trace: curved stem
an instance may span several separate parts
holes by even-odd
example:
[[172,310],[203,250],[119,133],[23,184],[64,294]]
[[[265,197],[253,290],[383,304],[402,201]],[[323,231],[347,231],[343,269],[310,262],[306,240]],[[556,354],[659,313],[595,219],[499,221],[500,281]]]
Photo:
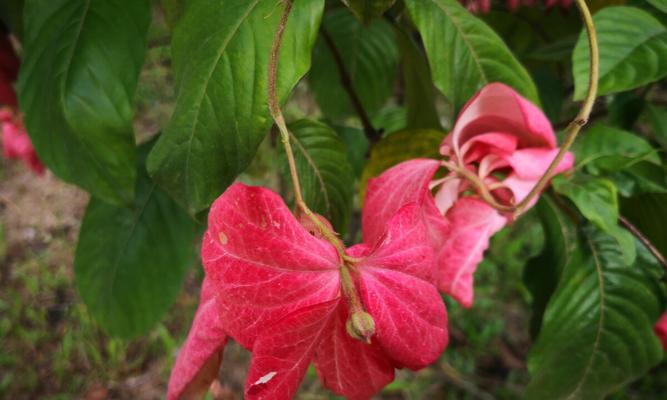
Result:
[[520,215],[531,202],[547,185],[558,165],[563,159],[575,140],[582,127],[587,123],[594,105],[597,94],[599,75],[599,51],[596,31],[590,11],[585,0],[575,0],[580,11],[587,34],[590,52],[590,65],[588,91],[580,110],[574,121],[572,121],[568,127],[565,140],[561,147],[559,152],[544,174],[529,193],[516,207],[516,215]]
[[292,7],[292,0],[283,0],[284,8],[274,36],[270,56],[268,70],[268,101],[269,109],[277,127],[278,127],[287,158],[291,178],[293,185],[296,208],[296,212],[305,214],[315,225],[318,229],[323,237],[335,247],[342,260],[346,260],[347,258],[340,241],[335,233],[325,224],[318,217],[307,205],[303,199],[297,168],[290,140],[290,134],[283,115],[278,98],[277,91],[278,62],[284,33]]

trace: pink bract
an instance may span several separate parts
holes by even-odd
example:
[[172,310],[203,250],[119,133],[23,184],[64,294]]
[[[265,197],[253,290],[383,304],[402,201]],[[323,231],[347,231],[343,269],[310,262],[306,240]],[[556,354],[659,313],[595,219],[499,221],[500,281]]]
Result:
[[[509,219],[479,199],[469,182],[460,178],[454,170],[440,178],[434,178],[441,164],[439,160],[417,159],[399,164],[369,182],[362,218],[364,241],[374,238],[394,213],[408,202],[416,202],[422,207],[421,214],[436,254],[437,264],[436,282],[439,289],[453,297],[468,308],[473,302],[473,275],[489,244],[490,237],[503,227]],[[549,121],[540,109],[504,84],[494,83],[486,86],[467,103],[460,113],[453,129],[441,145],[441,153],[448,163],[458,165],[476,174],[489,188],[499,201],[517,203],[523,200],[544,173],[558,152],[555,135]],[[569,152],[556,169],[556,173],[570,169],[574,160]]]
[[[324,385],[334,392],[352,399],[367,399],[393,380],[394,368],[420,369],[435,361],[447,345],[447,319],[444,304],[432,282],[435,271],[433,251],[417,204],[407,202],[385,225],[385,229],[372,240],[350,248],[345,252],[355,260],[344,263],[332,244],[312,234],[298,222],[278,195],[264,188],[246,186],[240,183],[233,185],[215,201],[209,214],[209,224],[202,247],[202,258],[206,273],[206,291],[214,295],[204,295],[187,341],[180,353],[169,385],[169,399],[177,399],[200,377],[202,368],[217,363],[216,356],[229,336],[254,353],[246,382],[246,399],[289,399],[295,394],[310,362],[314,362]],[[352,338],[346,327],[353,309],[353,302],[341,288],[343,268],[351,274],[354,288],[365,311],[372,316],[375,325],[370,344]]]

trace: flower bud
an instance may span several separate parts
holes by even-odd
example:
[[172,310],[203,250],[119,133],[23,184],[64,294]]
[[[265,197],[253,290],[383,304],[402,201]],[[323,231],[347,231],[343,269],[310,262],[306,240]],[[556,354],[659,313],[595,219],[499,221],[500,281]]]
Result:
[[364,341],[369,344],[371,343],[371,338],[375,331],[375,323],[371,315],[363,311],[356,311],[349,317],[346,323],[346,330],[350,336],[356,339]]

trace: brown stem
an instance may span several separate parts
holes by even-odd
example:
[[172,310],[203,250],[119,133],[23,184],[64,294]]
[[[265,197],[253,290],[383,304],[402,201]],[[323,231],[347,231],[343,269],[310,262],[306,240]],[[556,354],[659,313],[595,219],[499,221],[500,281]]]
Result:
[[294,191],[296,207],[296,212],[305,214],[314,224],[318,229],[324,238],[334,246],[342,260],[348,259],[335,233],[321,221],[319,217],[309,208],[303,199],[300,183],[293,152],[290,141],[290,134],[288,129],[278,100],[277,91],[278,62],[284,33],[292,7],[292,0],[283,0],[284,9],[275,33],[270,55],[268,70],[268,103],[270,112],[280,133],[281,138],[287,158]]
[[380,140],[382,136],[381,132],[375,129],[372,124],[369,117],[364,108],[353,86],[352,80],[349,73],[346,68],[341,55],[333,39],[323,26],[321,29],[321,34],[331,51],[340,76],[340,82],[347,93],[357,114],[361,121],[365,135],[372,144]]
[[577,6],[579,7],[588,38],[590,53],[590,63],[588,91],[580,110],[573,122],[569,125],[564,143],[561,146],[559,152],[550,165],[547,170],[529,193],[516,207],[516,216],[520,215],[532,201],[547,185],[557,167],[563,159],[575,140],[582,127],[587,123],[594,105],[597,94],[599,75],[599,51],[596,31],[590,11],[585,0],[576,0]]
[[658,260],[665,270],[665,279],[667,279],[667,259],[636,226],[623,216],[619,216],[619,222],[635,236],[651,253],[654,257]]

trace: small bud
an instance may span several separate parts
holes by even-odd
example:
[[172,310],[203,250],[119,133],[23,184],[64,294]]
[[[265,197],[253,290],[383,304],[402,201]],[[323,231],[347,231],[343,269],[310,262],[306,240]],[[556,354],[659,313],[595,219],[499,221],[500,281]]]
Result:
[[371,343],[371,338],[375,331],[375,323],[371,315],[363,311],[357,311],[352,314],[346,323],[346,330],[350,336],[356,339],[364,341],[369,344]]

